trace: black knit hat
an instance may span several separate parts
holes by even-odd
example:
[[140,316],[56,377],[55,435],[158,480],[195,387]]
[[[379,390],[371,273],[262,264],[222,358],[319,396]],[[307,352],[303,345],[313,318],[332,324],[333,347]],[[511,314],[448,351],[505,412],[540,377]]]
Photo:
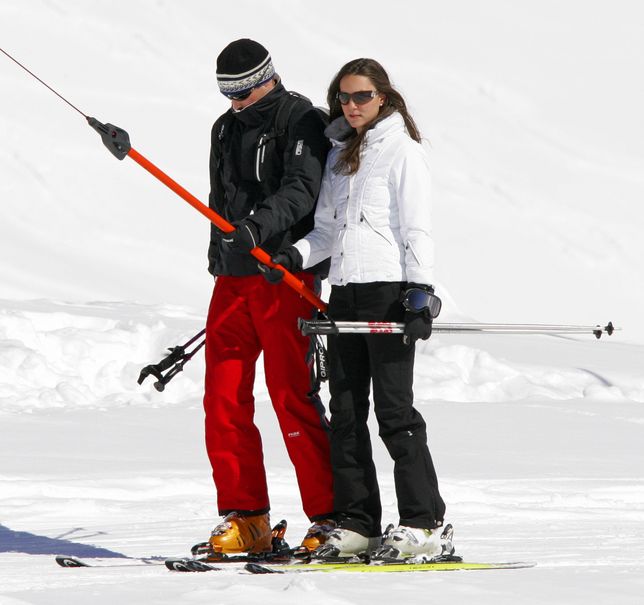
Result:
[[225,96],[234,96],[256,87],[271,79],[275,74],[270,54],[261,44],[249,39],[239,39],[226,46],[217,58],[217,79],[220,90]]

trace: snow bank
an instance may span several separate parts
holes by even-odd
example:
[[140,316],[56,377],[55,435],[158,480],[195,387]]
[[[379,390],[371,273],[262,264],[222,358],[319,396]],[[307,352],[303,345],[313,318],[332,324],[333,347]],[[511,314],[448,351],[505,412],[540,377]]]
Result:
[[[0,410],[20,412],[58,408],[71,409],[104,409],[127,406],[170,406],[201,397],[204,367],[202,352],[197,354],[182,373],[161,393],[152,388],[154,377],[149,377],[141,387],[137,383],[140,370],[146,365],[160,361],[169,347],[184,343],[204,326],[204,318],[188,309],[174,306],[150,306],[128,303],[105,303],[73,304],[40,300],[28,302],[0,301]],[[509,362],[478,347],[458,344],[458,337],[436,337],[419,345],[416,382],[418,401],[498,402],[540,398],[566,400],[586,397],[610,400],[628,398],[644,402],[644,382],[621,386],[607,382],[591,372],[578,369]],[[589,345],[603,346],[590,337]]]
[[203,327],[203,319],[191,314],[188,310],[170,306],[157,307],[116,303],[93,303],[82,305],[44,301],[0,303],[0,411],[31,411],[39,409],[64,408],[68,409],[121,407],[130,405],[157,406],[174,405],[201,393],[203,378],[203,361],[197,357],[175,383],[161,393],[152,388],[153,376],[141,387],[137,383],[140,370],[149,363],[156,363],[167,353],[166,348],[184,343]]

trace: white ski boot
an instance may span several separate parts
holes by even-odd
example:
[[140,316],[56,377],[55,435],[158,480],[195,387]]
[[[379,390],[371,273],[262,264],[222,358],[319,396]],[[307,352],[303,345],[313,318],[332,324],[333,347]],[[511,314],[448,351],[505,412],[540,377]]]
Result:
[[342,528],[336,528],[327,536],[326,543],[314,550],[314,558],[350,557],[358,555],[368,554],[379,547],[381,543],[381,536],[367,537],[362,535],[354,531]]
[[447,526],[433,529],[414,528],[401,525],[385,534],[383,544],[374,554],[374,558],[386,560],[393,560],[412,559],[416,562],[423,562],[449,559],[455,551],[453,544],[453,527],[449,524]]

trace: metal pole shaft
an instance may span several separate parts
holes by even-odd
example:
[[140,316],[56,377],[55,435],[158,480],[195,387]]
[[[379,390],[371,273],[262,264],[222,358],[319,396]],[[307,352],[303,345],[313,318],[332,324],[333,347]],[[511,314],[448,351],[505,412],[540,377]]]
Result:
[[[609,322],[606,326],[534,324],[510,324],[476,323],[450,323],[434,322],[432,329],[434,333],[512,334],[592,334],[599,338],[604,333],[611,335],[616,328]],[[332,321],[300,320],[299,325],[300,329],[304,335],[315,334],[323,335],[348,333],[373,334],[404,334],[404,323],[388,322]]]

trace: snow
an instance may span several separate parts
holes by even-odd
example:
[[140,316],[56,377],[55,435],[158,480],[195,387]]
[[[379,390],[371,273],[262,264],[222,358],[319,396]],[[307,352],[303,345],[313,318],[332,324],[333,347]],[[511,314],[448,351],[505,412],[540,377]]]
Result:
[[[317,6],[286,0],[234,2],[140,0],[122,5],[99,0],[4,0],[0,5],[0,45],[86,113],[128,130],[134,147],[203,201],[208,193],[207,157],[211,122],[227,107],[214,81],[214,57],[229,40],[248,35],[266,43],[287,86],[323,103],[328,82],[343,62],[360,55],[380,59],[404,93],[432,151],[439,289],[444,299],[443,321],[465,320],[589,324],[613,322],[623,329],[610,337],[437,334],[419,347],[415,387],[418,406],[428,422],[431,446],[459,553],[473,561],[534,561],[538,566],[525,570],[383,576],[346,574],[241,576],[234,569],[208,574],[172,574],[160,566],[72,570],[57,567],[52,555],[102,556],[105,562],[128,564],[124,556],[184,556],[192,544],[205,539],[218,517],[202,432],[203,357],[198,354],[162,393],[136,381],[143,365],[160,360],[166,348],[185,342],[202,328],[212,283],[205,269],[208,222],[129,159],[116,162],[81,116],[0,54],[0,194],[4,208],[0,237],[0,604],[281,603],[363,604],[391,599],[406,603],[542,604],[640,603],[644,585],[644,331],[640,317],[644,302],[643,173],[644,103],[644,10],[635,1],[511,1],[406,2],[397,7],[377,0],[355,7],[333,0]],[[259,366],[256,385],[257,419],[263,434],[274,522],[289,519],[288,541],[296,544],[307,528],[292,468],[278,432]],[[390,460],[377,436],[374,445],[386,520],[397,520]]]

